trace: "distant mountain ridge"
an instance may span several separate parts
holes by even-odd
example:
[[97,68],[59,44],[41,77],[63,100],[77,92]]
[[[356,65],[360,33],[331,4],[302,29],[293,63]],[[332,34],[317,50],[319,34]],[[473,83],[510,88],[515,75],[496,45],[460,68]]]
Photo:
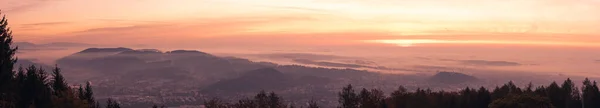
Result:
[[255,69],[276,66],[271,64],[253,62],[246,59],[242,59],[229,57],[219,57],[203,52],[192,50],[176,50],[163,52],[155,49],[143,49],[137,50],[129,48],[120,47],[116,48],[89,48],[65,57],[58,59],[57,63],[65,67],[86,69],[92,71],[100,71],[103,73],[119,73],[156,67],[158,64],[167,65],[162,67],[172,66],[197,73],[214,74],[219,74],[216,76],[229,75],[235,75],[235,72],[245,71]]
[[133,51],[133,49],[121,47],[117,47],[119,48],[90,48],[83,50],[77,53],[103,53],[107,52],[118,53],[126,51]]

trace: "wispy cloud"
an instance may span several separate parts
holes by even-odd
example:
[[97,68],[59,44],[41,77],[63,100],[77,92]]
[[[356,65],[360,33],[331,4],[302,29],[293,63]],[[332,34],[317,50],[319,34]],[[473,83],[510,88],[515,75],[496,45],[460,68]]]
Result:
[[60,25],[65,24],[69,24],[72,22],[45,22],[41,23],[34,23],[26,24],[22,24],[22,26],[47,26]]
[[24,31],[33,30],[40,30],[50,26],[60,26],[65,25],[72,24],[72,22],[44,22],[40,23],[35,23],[23,24],[16,26],[18,30],[26,30]]
[[[263,26],[273,24],[287,22],[297,21],[316,20],[309,17],[279,16],[246,16],[248,17],[217,18],[212,19],[208,18],[195,19],[179,21],[147,21],[122,19],[97,19],[102,21],[106,21],[111,24],[92,27],[62,34],[67,36],[59,40],[64,40],[89,42],[92,41],[99,42],[122,43],[133,43],[128,41],[135,38],[137,43],[143,43],[163,41],[179,44],[187,42],[195,43],[203,37],[227,36],[231,36],[235,35],[239,36],[251,34],[252,31]],[[175,37],[171,38],[165,39],[164,36]]]
[[80,31],[74,32],[75,33],[93,33],[110,32],[116,32],[116,33],[120,32],[124,32],[140,30],[152,28],[162,27],[165,26],[169,26],[167,25],[133,25],[133,26],[115,27],[107,27],[93,28]]
[[144,23],[167,23],[169,22],[163,21],[152,21],[140,20],[136,20],[120,19],[92,19],[90,20],[102,21],[110,23],[125,23],[129,22]]
[[19,12],[28,11],[34,8],[36,8],[46,4],[46,3],[56,1],[62,1],[60,0],[4,0],[0,1],[0,7],[4,7],[3,11],[7,12],[8,13]]
[[326,12],[330,12],[330,11],[322,9],[310,8],[306,7],[290,6],[283,6],[267,5],[255,5],[253,6],[262,7],[277,9],[292,10],[306,11],[315,12],[325,13]]

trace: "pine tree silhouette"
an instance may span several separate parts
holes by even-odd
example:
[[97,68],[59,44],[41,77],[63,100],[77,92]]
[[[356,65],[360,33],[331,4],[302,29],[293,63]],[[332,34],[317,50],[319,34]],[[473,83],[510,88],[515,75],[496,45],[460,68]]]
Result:
[[106,103],[107,103],[106,106],[106,108],[121,108],[119,103],[111,98],[109,98]]
[[17,49],[17,47],[13,47],[12,44],[13,37],[10,29],[8,26],[8,21],[5,16],[6,15],[3,15],[1,9],[0,12],[0,16],[2,16],[2,19],[0,21],[0,107],[7,107],[14,106],[15,98],[16,95],[14,89],[15,91],[16,86],[14,82],[14,76],[15,72],[13,71],[14,63],[15,65],[17,59],[14,55]]
[[54,91],[54,95],[56,95],[60,97],[64,97],[62,96],[63,94],[61,93],[67,92],[68,88],[68,84],[65,81],[64,77],[62,76],[60,68],[59,69],[57,65],[53,70],[52,75],[53,75],[52,86],[52,87]]
[[338,102],[340,103],[340,108],[359,108],[359,98],[357,94],[355,92],[352,86],[353,85],[347,85],[347,86],[343,88],[343,90],[339,93],[338,94],[339,98]]
[[86,82],[85,90],[84,95],[85,98],[90,106],[90,108],[95,108],[96,100],[95,102],[94,94],[92,89],[91,84],[90,82]]

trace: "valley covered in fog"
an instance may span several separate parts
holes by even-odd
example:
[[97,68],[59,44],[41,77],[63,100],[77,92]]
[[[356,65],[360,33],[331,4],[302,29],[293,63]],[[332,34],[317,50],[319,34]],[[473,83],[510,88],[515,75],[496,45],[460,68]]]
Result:
[[499,47],[473,48],[455,46],[451,48],[445,47],[403,47],[384,45],[376,47],[331,47],[323,48],[315,47],[279,48],[259,47],[253,48],[219,47],[193,48],[182,50],[176,48],[122,47],[72,43],[60,46],[52,44],[36,45],[20,43],[22,50],[17,54],[20,66],[35,65],[51,69],[55,64],[63,68],[65,76],[72,82],[81,82],[90,81],[94,85],[99,97],[111,97],[121,101],[127,106],[154,104],[179,105],[196,105],[206,99],[216,97],[233,100],[252,95],[261,90],[274,91],[288,99],[299,102],[305,102],[314,98],[323,99],[318,101],[326,106],[337,102],[336,93],[345,85],[350,84],[366,88],[377,88],[389,93],[400,84],[410,89],[427,88],[450,91],[468,87],[477,87],[482,86],[492,88],[513,80],[519,87],[530,83],[541,85],[557,80],[571,78],[578,82],[586,77],[597,79],[593,71],[600,64],[593,58],[598,52],[570,49],[556,49],[529,47],[513,47],[509,48]]

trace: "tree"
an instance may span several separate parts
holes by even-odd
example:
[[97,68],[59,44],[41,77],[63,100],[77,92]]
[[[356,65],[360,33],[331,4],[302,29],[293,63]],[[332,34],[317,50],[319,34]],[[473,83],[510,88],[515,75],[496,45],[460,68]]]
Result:
[[568,79],[564,81],[561,87],[562,90],[561,97],[564,97],[565,101],[562,105],[564,106],[555,106],[558,108],[580,108],[581,106],[581,101],[579,94],[580,95],[579,91],[580,92],[570,78],[568,78]]
[[[15,64],[17,60],[14,56],[15,53],[18,48],[12,46],[12,41],[13,39],[12,32],[8,26],[8,22],[5,16],[2,16],[2,19],[0,21],[0,107],[7,106],[15,106],[11,104],[15,102],[15,100],[14,96],[16,95],[14,91],[11,91],[16,89],[15,84],[13,79],[14,77],[15,72],[13,70],[14,64]],[[0,10],[0,15],[3,15],[1,11]]]
[[46,73],[43,69],[37,68],[34,66],[30,66],[26,71],[26,77],[24,82],[21,87],[20,99],[18,103],[18,107],[40,107],[45,108],[50,107],[52,106],[52,102],[51,97],[52,96],[51,89],[48,83],[47,84],[48,79]]
[[90,106],[90,108],[95,108],[95,103],[96,105],[95,101],[96,102],[94,98],[94,94],[92,89],[91,84],[90,82],[87,82],[85,88],[84,96],[85,98],[83,99],[87,100],[87,101]]
[[[52,74],[53,78],[51,85],[53,91],[53,95],[54,95],[52,100],[54,104],[54,107],[59,108],[85,108],[89,107],[88,104],[85,104],[85,101],[82,100],[78,98],[78,97],[72,89],[68,87],[68,85],[65,80],[61,73],[61,69],[56,66],[53,70]],[[95,103],[95,108],[100,108],[99,103]]]
[[287,106],[283,103],[283,99],[273,92],[268,93],[268,95],[264,90],[260,92],[254,97],[254,101],[255,101],[257,106],[255,107],[264,108],[286,108]]
[[526,87],[525,93],[533,93],[533,84],[530,82]]
[[[48,74],[41,68],[30,66],[27,68],[20,67],[15,78],[15,71],[12,71],[17,60],[15,54],[18,48],[17,46],[12,46],[13,38],[11,30],[8,27],[8,20],[3,16],[0,20],[0,108],[86,108],[91,107],[82,100],[84,93],[76,94],[73,90],[69,88],[64,78],[60,73],[60,70],[57,66],[52,72],[52,79],[50,79]],[[92,91],[90,87],[88,91]],[[1,10],[0,15],[2,15]]]
[[[208,101],[205,101],[204,104],[205,108],[228,108],[228,105],[224,102],[221,100],[217,98],[214,98]],[[157,108],[157,106],[155,105],[153,106]]]
[[262,108],[268,108],[269,106],[269,98],[266,92],[263,90],[264,91],[260,91],[254,98],[255,103],[256,101],[257,107]]
[[489,108],[554,108],[549,99],[547,98],[542,97],[533,95],[525,94],[521,94],[523,95],[512,95],[506,96],[503,98],[496,100],[489,105]]
[[278,95],[273,92],[272,92],[270,93],[269,93],[268,97],[269,101],[268,102],[269,108],[284,108],[288,107],[283,103],[283,98],[279,97]]
[[320,108],[315,100],[310,100],[308,103],[308,107],[306,108]]
[[83,85],[79,85],[78,92],[77,94],[79,99],[86,101],[87,101],[86,97],[85,96],[85,92],[82,86]]
[[583,97],[582,96],[583,103],[583,107],[588,108],[599,108],[600,106],[600,92],[596,83],[597,82],[593,82],[593,83],[588,79],[586,78],[583,83],[582,89]]
[[407,103],[409,96],[409,94],[405,87],[401,86],[399,86],[398,89],[391,93],[391,102],[392,102],[391,106],[395,106],[392,108],[405,108],[407,107]]
[[341,106],[339,107],[344,108],[359,108],[359,100],[358,95],[357,95],[352,87],[352,85],[347,85],[349,86],[344,87],[342,91],[343,92],[338,93],[339,98],[338,101],[339,102]]
[[477,107],[475,108],[487,108],[487,107],[491,102],[491,98],[490,93],[486,88],[482,87],[476,92],[478,92],[477,97],[478,102],[477,103]]
[[106,108],[121,108],[119,103],[111,98],[110,97],[107,101]]
[[246,98],[247,99],[242,99],[237,102],[237,103],[233,105],[234,107],[235,108],[260,108],[258,107],[257,107],[257,103],[254,101],[250,99]]
[[[0,21],[0,89],[2,89],[1,93],[5,93],[8,88],[7,89],[8,85],[12,81],[14,73],[13,69],[14,65],[15,64],[17,59],[14,56],[16,52],[17,48],[12,46],[12,41],[13,39],[12,32],[8,26],[8,22],[5,16],[4,15]],[[0,10],[0,15],[2,15],[1,11]]]
[[564,102],[565,103],[566,101],[566,97],[564,97],[564,93],[562,88],[555,82],[553,82],[548,86],[547,91],[547,95],[550,100],[551,103],[558,108],[565,108]]
[[359,93],[359,99],[360,103],[359,107],[362,108],[379,108],[384,99],[383,92],[379,90],[375,89],[370,90],[364,89]]
[[54,94],[60,97],[62,97],[63,94],[62,93],[66,92],[69,88],[68,89],[68,85],[65,80],[61,73],[60,67],[59,69],[57,65],[53,70],[52,72],[53,78],[52,83],[52,87],[54,91]]

